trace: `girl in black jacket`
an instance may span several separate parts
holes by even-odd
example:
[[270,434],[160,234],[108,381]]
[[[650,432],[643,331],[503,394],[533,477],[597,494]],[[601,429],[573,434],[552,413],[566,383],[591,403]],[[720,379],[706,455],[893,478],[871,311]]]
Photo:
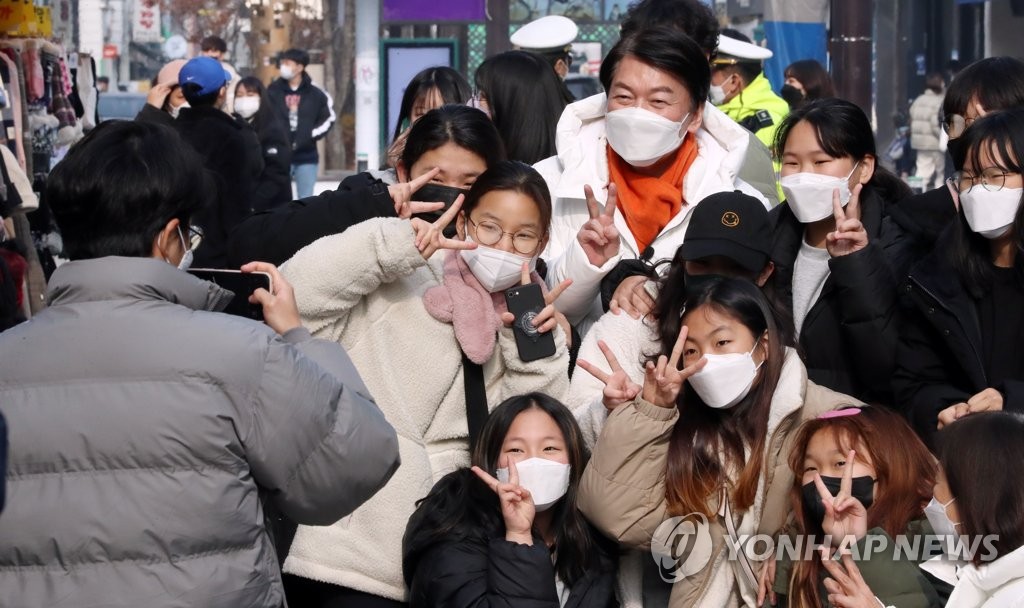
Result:
[[418,507],[408,525],[404,539],[403,566],[411,608],[479,608],[500,607],[533,608],[610,608],[618,605],[615,593],[616,571],[613,548],[586,521],[575,506],[577,488],[588,458],[578,425],[568,409],[552,397],[537,392],[508,399],[490,414],[473,449],[473,469],[461,469],[442,478]]
[[867,401],[891,403],[892,395],[890,384],[896,346],[896,289],[907,263],[899,252],[903,240],[899,228],[887,218],[887,204],[909,191],[897,178],[876,165],[876,149],[870,122],[859,107],[839,99],[816,99],[788,115],[778,130],[775,149],[782,163],[780,182],[787,200],[771,211],[775,226],[772,256],[778,299],[790,306],[799,342],[811,381]]
[[235,113],[255,131],[261,146],[264,160],[264,168],[254,193],[252,204],[253,210],[258,212],[268,210],[292,200],[291,175],[291,150],[287,131],[271,108],[266,95],[266,90],[260,80],[250,76],[238,81],[235,92]]
[[396,169],[378,173],[361,173],[344,180],[337,190],[293,202],[272,211],[254,214],[233,231],[229,244],[228,257],[230,265],[239,266],[253,260],[282,264],[301,249],[322,237],[339,233],[360,222],[377,217],[408,217],[424,211],[433,222],[461,194],[466,194],[479,175],[492,165],[507,158],[500,137],[493,124],[482,111],[464,106],[447,105],[429,112],[413,125]]
[[901,330],[894,384],[900,401],[919,434],[930,444],[936,431],[971,412],[994,410],[1024,411],[1024,268],[1024,214],[1021,210],[1024,163],[1024,110],[1016,109],[993,113],[975,121],[962,137],[963,145],[954,156],[955,165],[963,168],[953,176],[960,203],[957,220],[942,234],[934,251],[914,266],[902,291],[909,309]]

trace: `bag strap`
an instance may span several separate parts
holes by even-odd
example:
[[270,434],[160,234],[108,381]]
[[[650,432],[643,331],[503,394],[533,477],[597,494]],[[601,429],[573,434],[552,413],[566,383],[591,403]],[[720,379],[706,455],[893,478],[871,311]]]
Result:
[[462,359],[466,404],[467,422],[469,437],[470,451],[472,452],[481,433],[489,413],[482,366],[473,362],[463,352]]

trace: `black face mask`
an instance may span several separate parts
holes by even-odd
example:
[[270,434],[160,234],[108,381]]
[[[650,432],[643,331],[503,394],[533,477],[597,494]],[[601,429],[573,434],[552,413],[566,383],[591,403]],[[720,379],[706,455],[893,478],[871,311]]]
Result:
[[[433,212],[415,214],[414,217],[430,222],[435,222],[452,206],[459,195],[467,195],[470,190],[435,184],[428,183],[412,194],[412,201],[425,202],[444,202],[444,208]],[[446,238],[453,238],[456,233],[456,225],[453,220],[443,231]]]
[[[802,499],[805,517],[809,525],[814,526],[819,531],[826,514],[824,504],[815,484],[812,480],[802,487]],[[852,478],[851,495],[862,503],[866,510],[873,502],[873,492],[875,480],[868,475]],[[838,494],[840,490],[842,479],[838,477],[821,476],[825,486],[834,496]]]
[[780,95],[791,107],[795,107],[804,101],[804,93],[799,89],[791,85],[785,84],[780,90]]

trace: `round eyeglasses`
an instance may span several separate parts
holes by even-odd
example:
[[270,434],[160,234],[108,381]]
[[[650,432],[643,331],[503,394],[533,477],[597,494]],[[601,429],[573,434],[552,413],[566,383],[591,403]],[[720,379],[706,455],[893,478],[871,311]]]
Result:
[[942,118],[942,125],[948,136],[952,139],[960,137],[964,132],[977,118],[966,118],[958,114],[951,114]]
[[478,223],[467,217],[468,222],[475,228],[475,241],[482,245],[491,246],[497,245],[505,235],[511,236],[514,251],[525,256],[533,256],[536,252],[540,242],[540,236],[530,230],[524,230],[513,233],[506,232],[497,224],[488,220],[484,220]]
[[980,185],[987,191],[995,192],[1003,189],[1007,175],[1016,175],[999,167],[988,167],[979,174],[973,174],[963,170],[955,172],[950,179],[958,192],[963,193],[969,192],[975,185]]

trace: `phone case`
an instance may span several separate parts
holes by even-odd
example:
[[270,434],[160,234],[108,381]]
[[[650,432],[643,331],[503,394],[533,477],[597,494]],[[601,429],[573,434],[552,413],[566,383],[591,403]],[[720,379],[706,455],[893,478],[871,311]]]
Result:
[[524,363],[552,356],[557,352],[552,332],[540,333],[531,323],[542,310],[546,306],[540,286],[536,284],[529,285],[519,286],[508,289],[505,294],[508,309],[516,318],[512,325],[520,358]]
[[235,270],[207,269],[196,268],[188,271],[192,275],[215,284],[234,293],[234,297],[222,312],[259,321],[264,321],[262,306],[258,304],[253,304],[248,301],[249,296],[258,289],[263,288],[271,292],[271,278],[269,274],[260,272],[244,273]]

